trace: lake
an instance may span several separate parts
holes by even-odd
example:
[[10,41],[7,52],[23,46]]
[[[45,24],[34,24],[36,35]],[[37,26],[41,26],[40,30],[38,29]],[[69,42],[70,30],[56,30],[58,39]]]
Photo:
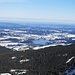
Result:
[[34,40],[33,43],[36,44],[44,45],[48,42],[51,42],[48,40],[41,39],[37,40]]

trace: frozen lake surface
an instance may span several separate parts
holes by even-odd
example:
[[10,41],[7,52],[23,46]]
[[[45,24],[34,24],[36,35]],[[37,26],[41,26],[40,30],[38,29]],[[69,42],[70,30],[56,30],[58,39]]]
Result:
[[44,45],[48,42],[50,41],[48,40],[41,39],[37,40],[34,40],[33,43],[36,44]]

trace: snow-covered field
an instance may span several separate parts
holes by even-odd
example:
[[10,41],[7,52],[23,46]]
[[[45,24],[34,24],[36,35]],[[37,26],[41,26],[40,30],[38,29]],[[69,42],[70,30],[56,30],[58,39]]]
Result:
[[62,45],[66,45],[70,44],[75,43],[75,34],[73,29],[75,28],[70,28],[70,27],[66,29],[62,27],[59,28],[59,26],[55,27],[56,26],[51,27],[53,26],[49,27],[51,26],[46,27],[45,25],[45,27],[43,26],[38,27],[40,26],[35,27],[37,26],[29,26],[27,27],[23,28],[25,27],[20,28],[22,27],[18,28],[19,27],[15,28],[12,28],[8,27],[10,28],[5,28],[5,26],[2,30],[0,27],[0,45],[3,46],[4,46],[11,49],[19,51],[23,50],[27,50],[31,48],[35,50],[51,46]]

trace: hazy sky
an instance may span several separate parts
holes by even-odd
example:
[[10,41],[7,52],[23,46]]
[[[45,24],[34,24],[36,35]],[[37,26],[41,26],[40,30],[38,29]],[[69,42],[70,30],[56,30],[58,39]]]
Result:
[[40,21],[44,22],[42,21],[47,22],[70,22],[75,23],[75,0],[0,0],[0,20],[10,20],[8,19],[12,20],[16,20],[20,21],[18,20],[33,21],[37,21],[38,23],[38,21],[42,22]]

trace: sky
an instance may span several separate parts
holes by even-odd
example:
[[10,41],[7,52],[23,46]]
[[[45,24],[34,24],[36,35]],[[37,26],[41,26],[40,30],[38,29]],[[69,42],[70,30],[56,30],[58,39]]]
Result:
[[25,21],[40,22],[53,22],[68,23],[75,23],[75,0],[0,0],[0,21],[5,21],[9,20],[14,21]]

